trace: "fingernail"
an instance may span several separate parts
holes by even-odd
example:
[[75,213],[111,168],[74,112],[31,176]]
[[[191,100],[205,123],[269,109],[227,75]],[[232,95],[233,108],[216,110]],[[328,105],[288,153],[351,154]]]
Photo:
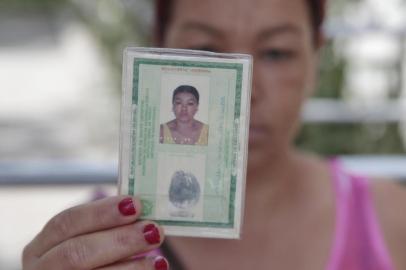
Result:
[[120,213],[125,216],[135,215],[136,214],[136,210],[134,206],[134,204],[132,198],[126,198],[121,201],[120,202],[118,206]]
[[158,244],[160,241],[160,234],[158,228],[153,224],[149,224],[145,226],[143,231],[145,240],[150,244]]
[[156,257],[154,262],[154,266],[156,270],[167,270],[169,269],[168,264],[168,263],[164,257],[160,256],[159,256],[157,257]]

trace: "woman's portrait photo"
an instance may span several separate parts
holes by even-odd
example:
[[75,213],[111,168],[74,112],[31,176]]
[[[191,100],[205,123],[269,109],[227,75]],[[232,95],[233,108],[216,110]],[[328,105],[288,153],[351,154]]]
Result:
[[177,87],[173,90],[171,101],[172,103],[172,111],[174,119],[168,121],[160,125],[160,143],[167,144],[199,145],[207,145],[208,141],[208,136],[209,126],[201,121],[194,118],[199,109],[200,95],[198,89],[194,86],[185,84]]

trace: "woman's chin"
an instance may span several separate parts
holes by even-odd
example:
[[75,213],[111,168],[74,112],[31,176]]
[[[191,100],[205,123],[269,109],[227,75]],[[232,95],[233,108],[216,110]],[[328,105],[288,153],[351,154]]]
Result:
[[178,122],[184,124],[190,123],[194,120],[189,117],[180,117],[175,120]]
[[253,145],[254,144],[249,144],[247,167],[248,171],[254,171],[260,167],[262,167],[262,164],[268,162],[267,154],[266,153],[266,149],[264,149],[264,147],[259,144]]
[[268,136],[268,140],[254,140],[249,142],[249,146],[247,168],[249,174],[255,174],[268,168],[282,155],[282,148],[270,142]]

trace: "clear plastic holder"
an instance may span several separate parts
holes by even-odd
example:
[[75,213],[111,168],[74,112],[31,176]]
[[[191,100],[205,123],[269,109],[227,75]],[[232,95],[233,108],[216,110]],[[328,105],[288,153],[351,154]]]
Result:
[[119,187],[119,194],[139,196],[143,206],[142,219],[153,220],[163,226],[166,235],[221,238],[240,238],[243,216],[248,144],[252,66],[252,56],[242,54],[222,54],[203,51],[154,48],[126,48],[124,52],[120,142]]

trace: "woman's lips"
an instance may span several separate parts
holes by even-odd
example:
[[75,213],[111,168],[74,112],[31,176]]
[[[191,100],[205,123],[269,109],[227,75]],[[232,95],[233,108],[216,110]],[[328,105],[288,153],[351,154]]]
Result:
[[179,119],[184,119],[182,120],[186,119],[189,119],[190,118],[189,114],[185,113],[180,113],[178,116]]
[[265,128],[261,126],[250,126],[249,133],[249,143],[251,143],[267,139],[267,133]]

